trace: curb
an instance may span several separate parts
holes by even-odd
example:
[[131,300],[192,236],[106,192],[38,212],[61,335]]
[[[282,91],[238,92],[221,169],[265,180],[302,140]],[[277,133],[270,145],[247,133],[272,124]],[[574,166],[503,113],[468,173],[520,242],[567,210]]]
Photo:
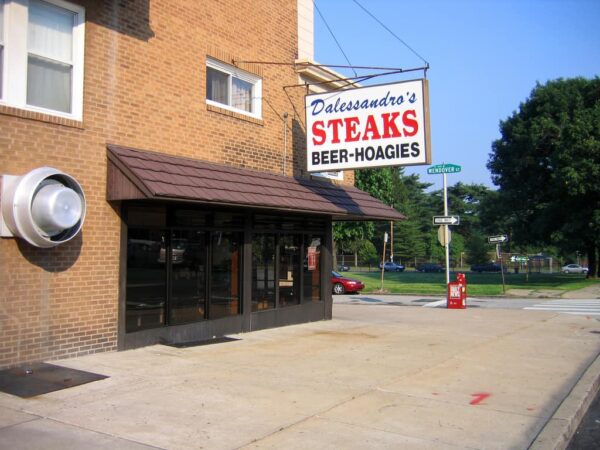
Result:
[[551,449],[558,450],[562,450],[566,449],[589,407],[593,401],[600,388],[600,355],[598,355],[560,405],[553,415],[545,425],[529,447],[529,450],[546,450]]

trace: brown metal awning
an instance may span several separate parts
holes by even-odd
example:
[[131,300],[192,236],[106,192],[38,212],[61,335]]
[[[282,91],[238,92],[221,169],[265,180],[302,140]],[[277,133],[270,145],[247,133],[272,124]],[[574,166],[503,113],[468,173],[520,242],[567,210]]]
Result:
[[402,214],[366,193],[352,186],[341,186],[318,180],[302,179],[238,168],[115,145],[108,145],[108,187],[107,197],[108,201],[119,200],[146,199],[190,201],[212,205],[249,207],[271,210],[301,212],[331,216],[335,220],[400,220],[405,218]]

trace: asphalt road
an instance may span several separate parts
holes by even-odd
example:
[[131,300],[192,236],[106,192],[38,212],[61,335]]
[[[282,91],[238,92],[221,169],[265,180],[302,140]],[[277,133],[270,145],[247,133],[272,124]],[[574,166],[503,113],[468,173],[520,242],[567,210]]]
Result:
[[598,393],[595,398],[568,446],[566,450],[579,450],[600,449],[600,393]]

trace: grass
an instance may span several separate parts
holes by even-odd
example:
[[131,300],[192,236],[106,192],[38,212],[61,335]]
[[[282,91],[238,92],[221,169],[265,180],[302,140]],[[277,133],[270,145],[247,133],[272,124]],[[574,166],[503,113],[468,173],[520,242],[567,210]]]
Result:
[[[384,290],[390,293],[407,294],[437,294],[446,295],[445,273],[391,272],[386,272],[384,279]],[[579,289],[598,283],[598,280],[586,280],[585,275],[545,274],[531,273],[528,277],[524,274],[511,274],[505,274],[506,290],[513,289],[542,290],[552,290],[569,291]],[[466,272],[466,276],[469,296],[503,295],[501,273],[474,273]],[[381,285],[381,271],[371,272],[345,272],[344,276],[358,279],[364,282],[366,286],[362,293],[371,293],[380,289]],[[451,281],[455,281],[455,274],[451,273],[450,277]]]

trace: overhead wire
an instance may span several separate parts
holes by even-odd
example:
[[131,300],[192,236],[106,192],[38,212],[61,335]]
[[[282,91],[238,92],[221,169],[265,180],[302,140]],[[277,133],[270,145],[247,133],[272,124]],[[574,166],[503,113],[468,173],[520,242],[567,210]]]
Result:
[[[336,44],[346,60],[348,64],[348,65],[352,67],[352,64],[347,56],[329,25],[324,16],[321,12],[316,3],[316,0],[313,0],[313,4],[319,15],[325,24]],[[358,76],[353,67],[352,70],[355,76]]]
[[425,63],[428,68],[429,66],[429,62],[417,52],[409,45],[402,39],[398,36],[380,20],[373,14],[368,10],[361,4],[356,0],[352,1],[357,5],[366,13],[378,23],[387,31],[407,48],[415,55],[419,58]]

